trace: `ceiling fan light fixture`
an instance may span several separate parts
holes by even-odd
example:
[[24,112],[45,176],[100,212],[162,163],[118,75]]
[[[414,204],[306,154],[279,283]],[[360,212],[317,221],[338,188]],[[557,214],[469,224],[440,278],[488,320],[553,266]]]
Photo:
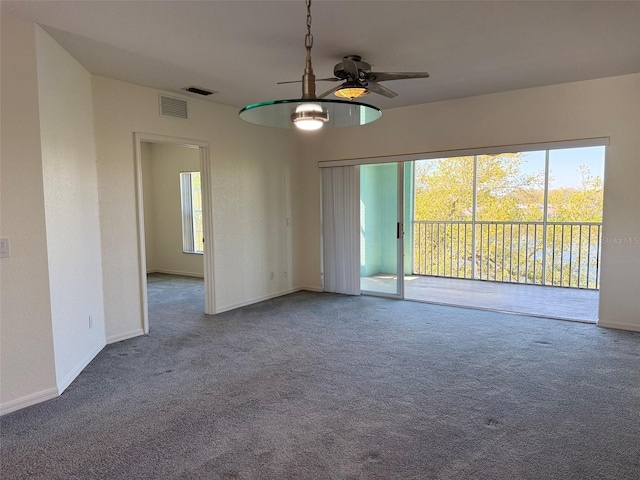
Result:
[[[363,125],[370,123],[380,118],[382,112],[376,107],[351,100],[357,96],[348,97],[351,101],[317,98],[315,91],[315,78],[312,67],[311,58],[311,49],[313,45],[313,37],[311,33],[311,0],[306,0],[307,14],[307,33],[305,37],[306,60],[304,74],[302,78],[302,98],[267,101],[249,105],[240,110],[239,115],[242,120],[258,125],[282,128],[290,128],[294,126],[303,130],[316,130],[323,127],[334,128]],[[359,96],[366,94],[362,92]]]
[[322,108],[319,104],[313,103],[304,103],[297,106],[291,115],[291,120],[298,129],[307,130],[319,130],[329,119],[329,115],[327,111]]
[[370,92],[366,87],[356,84],[350,85],[349,82],[344,85],[343,87],[334,92],[334,95],[341,98],[345,98],[350,99],[359,98],[369,94]]

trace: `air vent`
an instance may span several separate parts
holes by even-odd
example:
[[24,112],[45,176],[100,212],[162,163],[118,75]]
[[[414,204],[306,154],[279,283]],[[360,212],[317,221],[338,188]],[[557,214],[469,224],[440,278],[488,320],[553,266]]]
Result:
[[187,101],[177,98],[167,96],[160,94],[159,99],[160,115],[170,117],[186,119],[188,118],[187,105]]
[[182,89],[188,92],[203,96],[208,96],[218,92],[209,90],[200,87],[194,86],[189,86]]

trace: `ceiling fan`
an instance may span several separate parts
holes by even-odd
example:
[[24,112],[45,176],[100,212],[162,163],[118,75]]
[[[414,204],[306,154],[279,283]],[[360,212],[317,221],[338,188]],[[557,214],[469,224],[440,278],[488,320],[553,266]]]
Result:
[[[316,81],[345,82],[317,96],[317,98],[323,98],[333,93],[337,97],[352,99],[361,97],[371,92],[379,94],[389,98],[397,97],[397,93],[378,83],[384,81],[407,79],[428,78],[429,74],[426,72],[372,72],[370,64],[363,61],[359,55],[348,55],[343,57],[342,61],[334,66],[334,73],[335,77],[316,79]],[[279,82],[277,84],[297,83],[302,80]]]
[[[375,121],[381,117],[382,111],[376,107],[353,100],[372,91],[393,97],[395,93],[375,82],[400,78],[411,78],[429,76],[425,73],[412,73],[404,74],[385,72],[373,73],[369,64],[362,62],[359,56],[348,56],[333,70],[337,78],[321,79],[325,81],[335,81],[346,80],[345,84],[340,85],[320,97],[316,97],[316,78],[313,72],[311,57],[311,51],[313,44],[313,37],[311,33],[311,0],[305,0],[307,13],[307,31],[304,41],[306,52],[305,70],[302,79],[302,97],[298,99],[289,99],[275,100],[251,104],[240,110],[239,115],[242,120],[254,124],[282,128],[291,128],[292,125],[301,130],[317,130],[325,125],[329,128],[336,128],[365,125]],[[340,92],[348,86],[352,87],[355,93],[343,94],[342,97],[350,100],[321,98],[332,92]]]

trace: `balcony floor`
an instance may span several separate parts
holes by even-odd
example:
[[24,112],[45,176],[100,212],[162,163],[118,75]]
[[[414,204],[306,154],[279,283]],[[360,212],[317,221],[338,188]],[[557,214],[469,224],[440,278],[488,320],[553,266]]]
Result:
[[[486,281],[424,276],[405,276],[405,299],[410,300],[500,311],[587,322],[596,322],[598,318],[599,291],[582,289],[516,284]],[[361,279],[362,289],[383,292],[393,292],[395,285],[395,277],[381,275]]]

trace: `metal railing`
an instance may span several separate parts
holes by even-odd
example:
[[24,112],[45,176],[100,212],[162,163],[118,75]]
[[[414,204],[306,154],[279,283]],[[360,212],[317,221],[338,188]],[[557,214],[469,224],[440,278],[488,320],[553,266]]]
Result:
[[502,282],[594,289],[598,289],[599,283],[601,240],[601,223],[591,222],[518,222],[460,221],[413,221],[413,274],[420,275],[487,280]]

